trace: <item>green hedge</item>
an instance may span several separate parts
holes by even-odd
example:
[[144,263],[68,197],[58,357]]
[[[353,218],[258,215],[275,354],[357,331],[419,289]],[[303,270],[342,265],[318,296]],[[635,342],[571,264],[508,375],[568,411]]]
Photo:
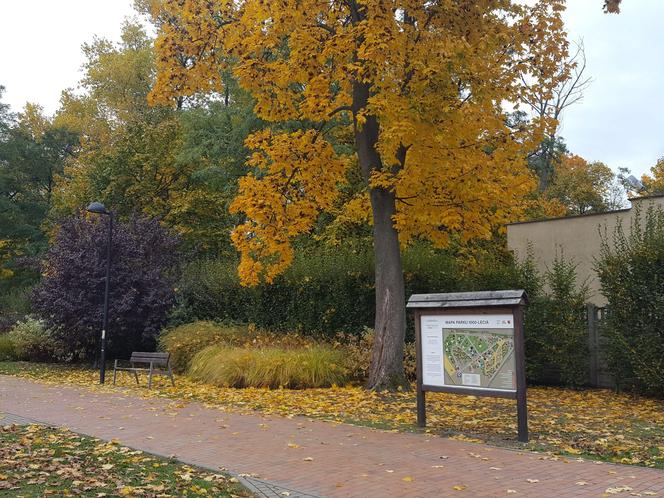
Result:
[[28,317],[23,321],[17,322],[9,332],[4,336],[7,341],[11,342],[14,359],[27,361],[46,362],[62,359],[63,355],[61,346],[52,336],[52,334],[43,321],[32,317]]
[[[262,285],[256,288],[241,287],[237,274],[237,262],[232,260],[204,260],[194,262],[187,267],[177,289],[178,305],[172,315],[172,324],[185,323],[196,319],[253,323],[262,328],[274,331],[297,331],[306,335],[321,337],[331,337],[338,332],[359,333],[366,327],[373,326],[375,300],[373,258],[370,253],[346,251],[332,248],[300,252],[291,267],[271,285]],[[444,292],[459,289],[459,272],[453,257],[447,254],[420,247],[407,251],[404,257],[406,295],[419,292]]]
[[659,396],[664,394],[664,210],[651,208],[644,213],[636,207],[634,221],[628,231],[620,224],[611,235],[604,232],[601,256],[596,265],[603,293],[608,301],[607,319],[603,320],[602,332],[608,340],[608,359],[611,372],[619,387]]
[[576,272],[576,264],[560,255],[552,263],[546,272],[541,276],[534,272],[532,281],[536,282],[541,290],[532,292],[530,303],[526,310],[525,328],[527,376],[530,382],[559,384],[575,387],[587,384],[589,379],[588,328],[586,318],[586,306],[588,290],[584,282],[578,282]]

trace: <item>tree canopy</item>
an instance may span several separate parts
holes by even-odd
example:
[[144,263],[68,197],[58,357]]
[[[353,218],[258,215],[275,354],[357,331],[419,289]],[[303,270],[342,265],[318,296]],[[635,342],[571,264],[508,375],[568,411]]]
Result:
[[230,230],[237,220],[228,213],[228,206],[235,193],[236,179],[244,173],[244,163],[247,153],[242,141],[258,122],[251,112],[251,101],[242,91],[230,85],[225,101],[183,108],[181,100],[175,110],[164,106],[149,107],[147,97],[156,75],[153,41],[141,26],[127,22],[123,27],[121,42],[116,43],[98,38],[83,47],[86,62],[80,93],[65,92],[55,122],[81,134],[80,152],[67,161],[63,174],[59,176],[52,218],[56,220],[86,206],[94,198],[112,207],[119,216],[127,218],[136,212],[158,218],[181,233],[191,244],[213,252],[228,251],[230,244]]
[[545,191],[545,195],[550,198],[559,200],[566,208],[569,215],[577,215],[604,212],[622,207],[623,192],[616,181],[616,176],[610,168],[601,162],[589,162],[577,155],[565,154],[561,158],[555,170],[555,175],[549,188]]
[[34,104],[27,104],[22,112],[15,115],[9,113],[8,107],[0,104],[0,277],[17,277],[15,264],[10,265],[10,259],[14,260],[20,256],[33,256],[45,248],[46,240],[42,230],[43,224],[52,205],[56,177],[62,171],[66,159],[76,154],[78,142],[77,135],[55,125],[49,118],[45,116],[41,107]]

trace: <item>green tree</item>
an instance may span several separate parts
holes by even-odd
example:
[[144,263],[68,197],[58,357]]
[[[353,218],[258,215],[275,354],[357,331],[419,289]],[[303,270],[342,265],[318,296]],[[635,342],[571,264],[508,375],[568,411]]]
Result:
[[[43,114],[41,107],[33,104],[27,104],[24,111],[15,116],[9,114],[6,106],[2,108],[0,131],[0,242],[0,259],[10,266],[18,255],[35,255],[45,248],[45,236],[42,230],[42,225],[51,206],[55,185],[55,177],[62,171],[65,160],[76,153],[78,141],[77,136],[65,129],[55,126],[51,120]],[[11,276],[12,272],[5,268],[4,276]]]
[[252,100],[229,79],[226,92],[215,99],[180,99],[176,107],[148,106],[147,96],[155,77],[153,41],[141,27],[132,23],[126,23],[119,43],[97,38],[92,43],[84,45],[85,73],[80,85],[84,92],[78,96],[65,91],[56,121],[81,131],[81,153],[70,160],[60,180],[53,219],[72,213],[94,199],[102,200],[123,218],[139,212],[157,218],[183,235],[188,242],[206,251],[217,252],[230,249],[230,229],[237,221],[237,216],[229,216],[228,207],[236,192],[237,180],[247,170],[243,166],[248,154],[243,141],[259,122],[252,113]]

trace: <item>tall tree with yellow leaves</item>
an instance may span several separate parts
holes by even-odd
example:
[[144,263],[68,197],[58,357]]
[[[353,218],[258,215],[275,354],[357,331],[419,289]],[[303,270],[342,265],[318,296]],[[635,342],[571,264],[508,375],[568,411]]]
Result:
[[624,194],[616,181],[616,176],[608,166],[598,161],[589,162],[577,155],[565,154],[561,158],[549,187],[543,194],[549,199],[557,199],[567,208],[567,215],[578,215],[604,212],[622,208],[622,198]]
[[641,179],[641,180],[645,187],[645,193],[652,195],[653,194],[659,195],[660,194],[664,194],[664,157],[660,157],[654,166],[649,169],[652,175],[644,174]]
[[427,239],[441,247],[454,238],[489,237],[493,227],[512,218],[521,198],[535,186],[524,162],[525,151],[532,150],[549,122],[547,116],[527,122],[512,120],[509,115],[530,92],[550,92],[567,74],[558,70],[568,51],[561,16],[563,0],[541,0],[532,7],[508,0],[442,0],[425,2],[412,0],[154,0],[153,15],[160,32],[157,42],[158,79],[151,96],[155,102],[171,101],[200,92],[223,92],[222,75],[228,68],[256,100],[255,113],[272,126],[251,136],[246,143],[255,151],[248,162],[253,171],[241,180],[239,194],[231,208],[246,215],[246,221],[236,228],[232,238],[242,257],[238,272],[246,285],[272,280],[289,265],[293,255],[292,239],[309,232],[321,213],[335,210],[340,191],[355,167],[359,169],[366,190],[345,205],[345,216],[365,217],[372,223],[376,266],[376,337],[367,387],[377,390],[405,384],[402,365],[406,315],[400,247],[416,239]]

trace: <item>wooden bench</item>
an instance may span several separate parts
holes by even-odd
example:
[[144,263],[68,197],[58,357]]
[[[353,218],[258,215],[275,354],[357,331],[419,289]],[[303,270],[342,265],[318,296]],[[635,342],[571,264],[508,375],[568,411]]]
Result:
[[[115,359],[114,367],[113,384],[116,384],[117,371],[124,371],[133,372],[137,383],[140,384],[138,376],[138,372],[148,372],[148,388],[151,388],[153,374],[161,374],[169,377],[173,386],[175,386],[174,380],[170,364],[170,354],[158,352],[132,352],[129,362],[132,366],[119,366],[117,362],[122,360]],[[149,367],[144,366],[149,364]]]

